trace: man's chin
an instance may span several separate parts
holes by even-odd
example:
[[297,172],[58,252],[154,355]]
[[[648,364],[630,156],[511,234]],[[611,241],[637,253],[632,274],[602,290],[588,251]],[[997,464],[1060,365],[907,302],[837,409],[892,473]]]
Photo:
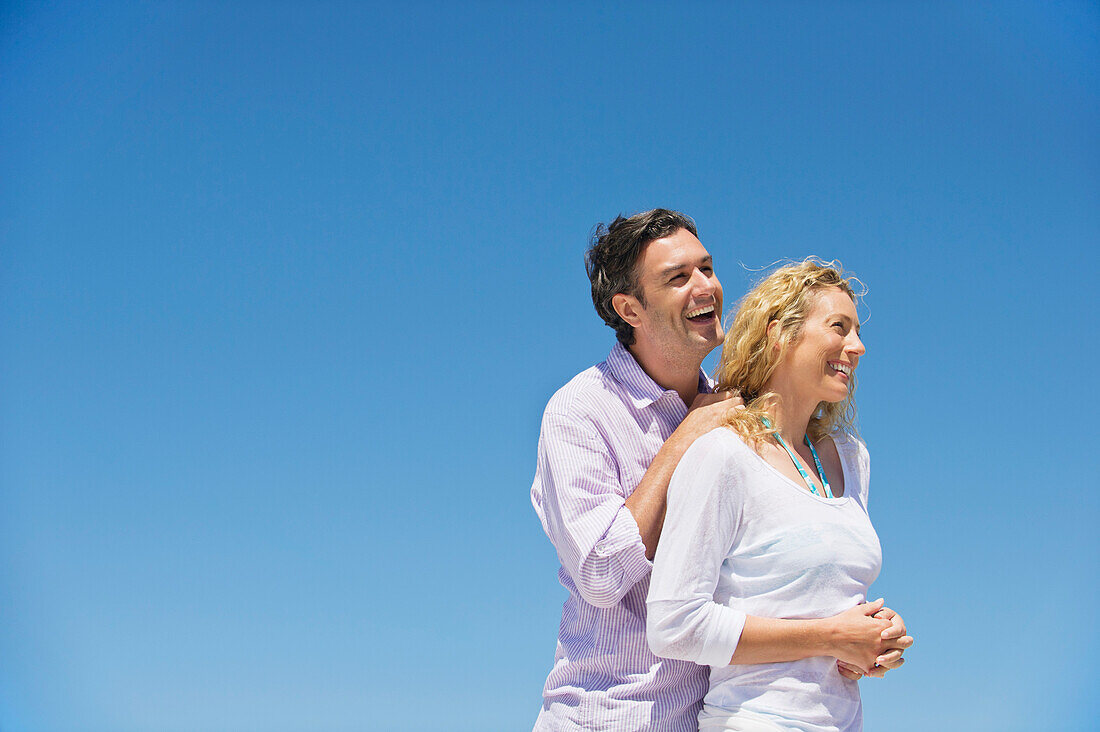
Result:
[[688,332],[702,339],[710,340],[716,337],[720,341],[723,335],[723,329],[716,317],[710,321],[705,323],[698,323],[688,320],[686,322]]
[[700,353],[702,358],[721,345],[723,340],[720,330],[717,334],[713,333],[709,335],[700,334],[696,334],[697,338],[693,339],[696,346],[695,350]]
[[707,333],[700,333],[699,336],[701,341],[706,345],[708,349],[712,349],[722,344],[724,337],[724,331],[720,328],[715,328]]

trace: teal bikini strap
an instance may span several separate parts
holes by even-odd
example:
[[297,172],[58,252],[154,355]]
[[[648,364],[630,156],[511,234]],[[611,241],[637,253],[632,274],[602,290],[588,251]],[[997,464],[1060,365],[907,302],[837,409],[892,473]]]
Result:
[[823,487],[826,497],[830,498],[834,497],[823,467],[815,448],[806,434],[804,441],[809,448],[813,457],[817,471],[823,484]]
[[[809,490],[812,494],[820,496],[821,494],[794,454],[791,449],[776,431],[773,436],[785,450],[805,482]],[[830,498],[834,497],[823,467],[816,451],[807,434],[804,438],[805,443],[809,448],[813,457],[817,471],[822,482],[825,497]],[[762,420],[766,428],[772,429],[771,421],[763,416]]]

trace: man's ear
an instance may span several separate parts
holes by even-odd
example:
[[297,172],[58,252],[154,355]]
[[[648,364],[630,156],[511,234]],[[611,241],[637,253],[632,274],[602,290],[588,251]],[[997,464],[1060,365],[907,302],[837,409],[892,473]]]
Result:
[[634,296],[623,293],[617,293],[612,298],[611,304],[617,314],[627,323],[633,327],[638,327],[641,322],[640,312],[642,308],[640,302]]

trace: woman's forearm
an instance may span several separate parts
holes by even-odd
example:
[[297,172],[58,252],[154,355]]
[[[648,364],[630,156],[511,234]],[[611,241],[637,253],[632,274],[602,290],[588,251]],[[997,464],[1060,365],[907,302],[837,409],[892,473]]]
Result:
[[820,619],[782,619],[748,616],[730,664],[752,664],[796,661],[811,657],[831,655],[827,630]]
[[890,621],[873,617],[884,605],[880,598],[874,602],[859,605],[832,617],[817,619],[779,619],[748,616],[730,663],[735,664],[773,663],[795,661],[817,656],[831,656],[867,671],[873,668],[879,656],[889,648],[889,642],[882,638],[883,632],[891,627]]

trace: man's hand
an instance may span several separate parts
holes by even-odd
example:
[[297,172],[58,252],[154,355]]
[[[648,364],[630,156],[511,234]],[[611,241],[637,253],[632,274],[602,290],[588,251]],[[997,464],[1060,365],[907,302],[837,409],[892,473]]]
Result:
[[722,425],[729,410],[744,406],[744,401],[736,391],[721,391],[716,393],[701,393],[696,396],[689,408],[688,414],[676,431],[684,430],[691,441]]

